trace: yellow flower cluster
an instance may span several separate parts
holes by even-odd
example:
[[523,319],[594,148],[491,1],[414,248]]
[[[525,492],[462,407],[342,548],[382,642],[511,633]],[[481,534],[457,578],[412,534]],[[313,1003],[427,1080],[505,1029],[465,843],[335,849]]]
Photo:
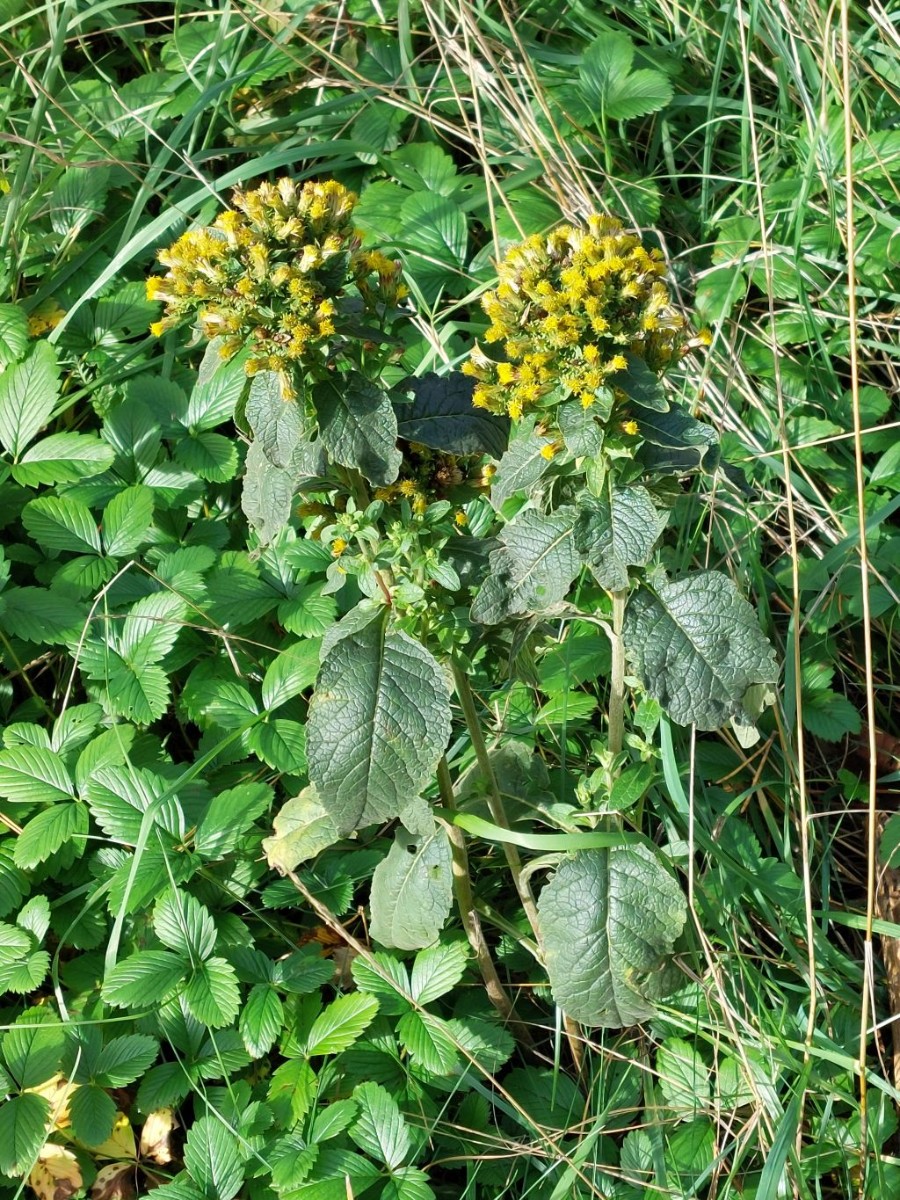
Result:
[[506,361],[495,362],[476,346],[461,370],[477,380],[473,395],[474,405],[518,419],[526,412],[573,394],[588,408],[609,377],[627,367],[626,354],[640,355],[651,369],[659,373],[684,349],[687,324],[671,303],[669,292],[662,278],[666,270],[659,251],[646,249],[637,235],[627,233],[619,220],[592,214],[585,229],[563,225],[548,235],[534,236],[511,248],[498,268],[499,286],[484,295],[482,305],[491,322],[484,341],[500,344]]
[[315,352],[323,350],[338,331],[339,302],[348,283],[354,283],[367,306],[395,303],[405,293],[399,281],[400,264],[360,249],[360,238],[350,223],[357,196],[335,180],[298,184],[286,177],[249,191],[235,190],[232,208],[219,214],[212,226],[189,231],[157,256],[168,273],[147,279],[147,299],[165,303],[165,316],[149,327],[156,336],[191,316],[207,338],[222,337],[221,352],[226,359],[245,346],[252,350],[245,369],[250,376],[266,369],[280,373],[284,398],[293,398],[292,369]]
[[402,468],[403,477],[393,484],[376,490],[375,498],[390,504],[404,499],[408,500],[414,514],[422,516],[431,500],[443,498],[447,492],[465,481],[465,475],[460,462],[465,466],[465,461],[452,454],[436,451],[417,443],[409,443]]

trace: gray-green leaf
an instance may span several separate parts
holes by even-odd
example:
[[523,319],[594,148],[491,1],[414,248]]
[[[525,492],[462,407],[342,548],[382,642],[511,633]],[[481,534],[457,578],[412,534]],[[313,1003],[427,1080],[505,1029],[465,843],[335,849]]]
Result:
[[473,380],[458,372],[443,376],[429,373],[417,378],[408,378],[400,387],[413,393],[414,401],[400,409],[398,424],[399,435],[408,441],[421,443],[435,449],[458,455],[487,454],[499,459],[506,449],[509,435],[509,420],[473,407],[471,402],[474,385]]
[[599,498],[586,493],[579,498],[574,531],[575,547],[601,586],[612,592],[628,588],[628,566],[645,566],[649,562],[662,529],[662,521],[648,491],[642,486],[619,488],[607,484]]
[[310,702],[307,725],[307,750],[310,779],[342,832],[394,818],[418,795],[434,771],[450,737],[449,687],[442,669],[426,648],[403,632],[386,629],[387,613],[336,643],[323,662],[315,694]]
[[652,591],[643,587],[631,597],[626,613],[624,636],[627,657],[646,690],[661,703],[673,720],[682,725],[696,724],[702,730],[717,730],[733,719],[742,726],[752,726],[759,714],[760,698],[768,695],[778,676],[773,650],[758,624],[757,614],[725,574],[703,570],[676,582],[660,580]]
[[246,405],[246,415],[257,442],[261,447],[267,460],[275,467],[284,468],[290,465],[294,450],[304,435],[304,422],[301,410],[296,400],[286,400],[282,399],[280,378],[277,372],[267,371],[258,374],[252,378]]
[[544,940],[545,958],[554,1000],[570,1017],[590,1026],[623,1027],[648,1019],[655,1011],[653,1002],[671,990],[671,979],[663,969],[686,920],[686,905],[679,885],[650,849],[639,845],[577,853],[564,860],[553,879],[544,888],[539,901],[539,917]]
[[472,607],[472,619],[480,623],[495,624],[509,616],[548,610],[563,601],[581,565],[574,545],[573,530],[574,510],[560,507],[555,513],[545,516],[533,510],[526,510],[504,528],[500,536],[501,548],[490,555],[490,572]]
[[491,486],[491,502],[499,510],[507,498],[519,491],[529,493],[550,466],[550,460],[541,452],[552,445],[552,439],[541,437],[529,432],[514,439],[501,458]]
[[314,390],[314,400],[319,422],[320,436],[331,457],[343,466],[358,469],[374,486],[386,486],[396,480],[403,457],[396,445],[398,433],[396,416],[388,397],[374,384],[355,371],[337,380],[327,380],[317,384]]
[[371,934],[374,940],[387,947],[405,950],[419,949],[435,942],[449,914],[452,902],[452,863],[448,838],[443,828],[437,825],[430,837],[414,836],[401,827],[395,831],[395,840],[387,856],[375,869],[371,889]]

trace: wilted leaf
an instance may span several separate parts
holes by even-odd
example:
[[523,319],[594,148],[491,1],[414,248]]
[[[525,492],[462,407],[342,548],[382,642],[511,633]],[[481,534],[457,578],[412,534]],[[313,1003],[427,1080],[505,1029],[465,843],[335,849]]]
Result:
[[294,869],[298,864],[312,858],[338,840],[341,835],[333,817],[320,801],[314,787],[310,785],[297,796],[287,801],[274,819],[274,835],[263,840],[262,848],[270,867],[283,874]]
[[28,1183],[40,1200],[70,1200],[84,1185],[80,1166],[74,1153],[66,1147],[52,1143],[46,1143],[42,1148],[37,1161],[29,1176]]

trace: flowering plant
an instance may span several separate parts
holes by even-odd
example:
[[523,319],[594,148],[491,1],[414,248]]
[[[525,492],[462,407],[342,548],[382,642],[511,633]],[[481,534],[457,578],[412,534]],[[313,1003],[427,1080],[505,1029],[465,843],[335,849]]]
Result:
[[[654,561],[679,479],[716,466],[716,434],[670,398],[661,377],[700,341],[671,300],[663,257],[610,217],[590,216],[584,228],[566,225],[511,247],[498,266],[498,285],[482,298],[488,325],[457,373],[404,378],[400,367],[406,296],[399,263],[363,245],[351,222],[356,197],[336,181],[298,185],[283,179],[234,196],[233,207],[158,255],[167,273],[150,277],[147,294],[167,305],[157,334],[191,318],[211,344],[203,373],[239,369],[249,378],[235,413],[248,435],[243,504],[260,546],[312,563],[316,541],[327,548],[321,598],[341,593],[344,617],[327,633],[304,732],[310,786],[285,806],[266,845],[269,863],[285,873],[352,832],[398,819],[395,847],[373,872],[371,934],[383,945],[412,950],[436,940],[454,898],[492,1001],[508,1018],[513,1014],[475,910],[462,830],[500,841],[533,939],[530,943],[564,1011],[587,1024],[620,1024],[644,1018],[672,982],[663,967],[686,918],[680,888],[639,827],[652,735],[662,709],[678,721],[711,730],[730,722],[747,739],[776,679],[773,655],[749,605],[726,576],[707,570],[672,581]],[[597,768],[579,779],[567,804],[538,802],[535,819],[566,832],[548,835],[509,829],[502,775],[517,761],[516,793],[545,795],[542,759],[519,743],[490,746],[470,678],[494,689],[522,654],[545,651],[550,617],[599,625],[609,638],[610,664],[604,690],[606,740],[592,751]],[[612,879],[652,902],[632,932],[643,956],[637,975],[628,951],[609,963],[593,932],[603,910],[602,883]],[[555,850],[556,873],[536,903],[519,847]],[[475,762],[453,778],[450,678]],[[492,821],[458,809],[475,772]],[[640,721],[628,718],[628,662],[642,698]]]

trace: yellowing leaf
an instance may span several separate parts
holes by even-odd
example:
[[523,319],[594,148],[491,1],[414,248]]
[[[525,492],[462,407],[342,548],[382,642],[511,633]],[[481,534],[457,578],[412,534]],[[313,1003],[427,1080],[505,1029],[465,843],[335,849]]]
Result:
[[83,1182],[80,1166],[74,1153],[66,1147],[48,1142],[41,1150],[37,1161],[29,1176],[29,1184],[36,1194],[39,1200],[68,1200],[81,1189]]
[[57,1073],[41,1084],[25,1090],[41,1096],[48,1101],[50,1108],[49,1120],[58,1129],[66,1129],[70,1126],[69,1109],[69,1103],[74,1092],[78,1086],[69,1081],[61,1073]]
[[149,1158],[159,1165],[168,1165],[173,1161],[172,1146],[173,1133],[180,1126],[172,1108],[162,1108],[149,1113],[141,1132],[139,1152],[141,1158]]
[[135,1177],[137,1169],[133,1163],[125,1163],[117,1162],[108,1164],[100,1169],[90,1191],[91,1200],[132,1200],[136,1195]]
[[99,1145],[91,1147],[91,1152],[95,1158],[125,1159],[135,1159],[137,1155],[135,1136],[129,1119],[121,1112],[117,1112],[116,1119],[111,1137]]

